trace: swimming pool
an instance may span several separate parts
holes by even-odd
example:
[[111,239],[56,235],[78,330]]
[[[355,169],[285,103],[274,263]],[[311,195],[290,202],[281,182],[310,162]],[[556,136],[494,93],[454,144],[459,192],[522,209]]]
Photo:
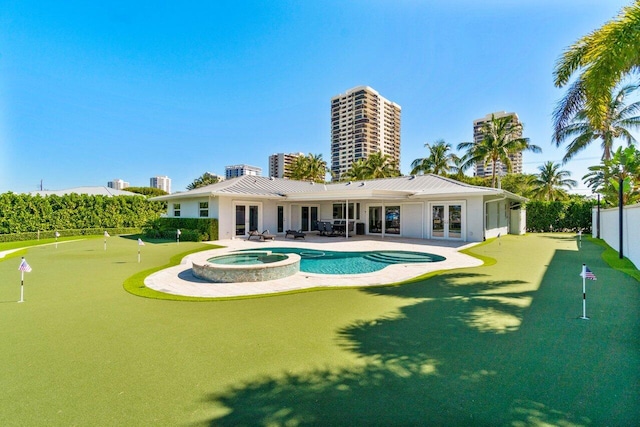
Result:
[[423,263],[441,262],[447,259],[442,256],[428,253],[405,251],[372,251],[350,252],[324,251],[301,248],[284,248],[272,247],[260,249],[275,254],[296,254],[300,256],[300,271],[309,273],[326,274],[360,274],[378,271],[392,264]]

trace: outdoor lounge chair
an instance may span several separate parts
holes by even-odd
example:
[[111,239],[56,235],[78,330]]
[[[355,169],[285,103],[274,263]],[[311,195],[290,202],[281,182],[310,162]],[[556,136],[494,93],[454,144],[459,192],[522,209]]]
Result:
[[250,240],[252,236],[253,237],[259,237],[261,241],[269,240],[273,240],[275,239],[275,235],[269,234],[269,230],[265,230],[261,233],[256,230],[252,230],[254,231],[250,231],[247,240]]
[[297,230],[287,230],[285,236],[285,238],[289,236],[293,236],[294,239],[299,238],[305,238],[306,234],[300,230],[296,231]]

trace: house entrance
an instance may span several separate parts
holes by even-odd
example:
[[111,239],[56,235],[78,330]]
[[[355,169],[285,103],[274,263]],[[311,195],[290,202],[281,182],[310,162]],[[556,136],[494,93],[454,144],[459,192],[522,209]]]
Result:
[[436,203],[431,203],[430,227],[431,233],[431,238],[436,239],[463,239],[464,219],[464,206],[462,202],[448,203]]

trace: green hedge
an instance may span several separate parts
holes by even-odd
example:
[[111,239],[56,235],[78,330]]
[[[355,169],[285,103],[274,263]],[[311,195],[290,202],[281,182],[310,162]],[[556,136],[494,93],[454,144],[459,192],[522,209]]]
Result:
[[128,228],[141,228],[148,222],[157,218],[166,211],[166,204],[162,202],[153,202],[142,196],[122,196],[110,197],[98,195],[94,196],[74,193],[62,196],[54,195],[46,196],[9,193],[0,194],[0,235],[46,231],[83,230],[94,229],[98,230]]
[[183,241],[209,241],[218,240],[218,220],[210,218],[175,218],[159,218],[153,221],[149,222],[143,231],[146,238],[159,238],[176,239],[176,229],[181,229],[180,239]]
[[595,204],[595,201],[585,200],[573,200],[569,201],[553,201],[549,202],[543,201],[531,201],[526,204],[527,216],[527,231],[532,232],[547,232],[552,231],[575,232],[581,230],[585,232],[591,232],[592,222],[592,209]]

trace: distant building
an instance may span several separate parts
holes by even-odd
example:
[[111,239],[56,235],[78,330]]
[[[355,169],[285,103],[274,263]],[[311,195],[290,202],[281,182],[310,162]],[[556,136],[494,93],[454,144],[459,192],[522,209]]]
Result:
[[[481,130],[483,125],[491,120],[492,116],[496,118],[511,116],[513,117],[512,124],[521,124],[517,114],[513,112],[508,113],[504,111],[489,114],[482,118],[474,120],[473,125],[473,129],[474,143],[478,143],[482,141],[483,137]],[[512,165],[512,169],[511,173],[522,174],[522,152],[520,151],[509,156]],[[481,163],[476,163],[475,168],[475,176],[484,177],[488,177],[492,176],[493,168],[490,162],[486,166]],[[497,162],[496,169],[497,174],[505,175],[507,172],[507,167],[500,162]],[[517,135],[518,138],[522,137],[522,133],[520,131]]]
[[129,182],[126,182],[120,179],[115,179],[107,183],[107,187],[110,188],[118,190],[122,190],[130,186]]
[[238,165],[225,166],[225,178],[228,179],[248,175],[257,176],[261,176],[262,172],[261,168],[244,164]]
[[331,99],[331,169],[334,180],[339,180],[342,175],[351,169],[352,163],[360,159],[367,159],[372,153],[379,152],[388,156],[400,167],[400,130],[401,108],[398,104],[394,103],[379,95],[377,91],[367,86],[360,86],[351,89],[342,94],[335,96]]
[[171,192],[171,179],[167,176],[157,176],[150,178],[150,187],[160,189],[170,194]]
[[287,177],[285,172],[290,165],[294,162],[296,158],[301,156],[305,156],[305,154],[300,152],[301,153],[291,153],[287,154],[283,153],[279,153],[269,156],[269,177],[282,178]]

